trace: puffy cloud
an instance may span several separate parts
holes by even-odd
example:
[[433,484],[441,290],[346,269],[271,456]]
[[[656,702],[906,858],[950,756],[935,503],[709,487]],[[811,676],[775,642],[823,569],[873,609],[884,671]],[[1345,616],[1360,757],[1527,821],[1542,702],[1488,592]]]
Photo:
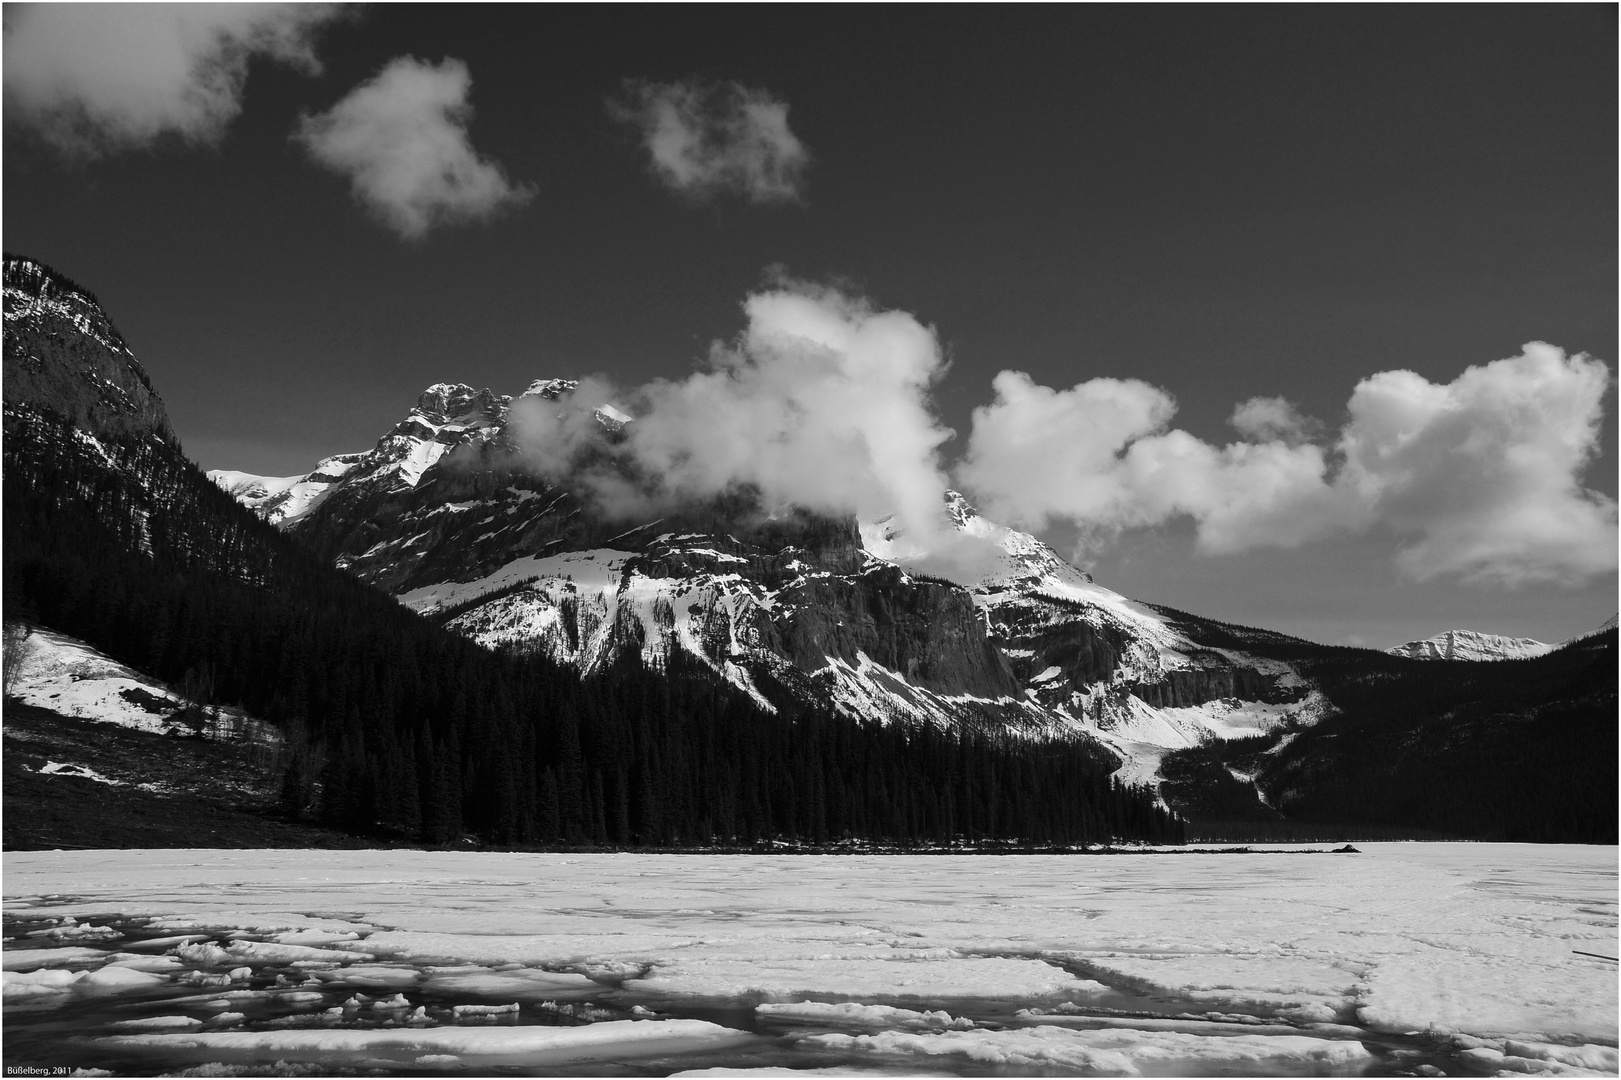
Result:
[[303,117],[295,136],[317,162],[350,178],[354,197],[403,238],[418,239],[436,225],[488,220],[506,208],[526,203],[534,194],[533,187],[512,184],[498,164],[479,156],[470,144],[466,127],[473,114],[467,100],[471,89],[471,76],[464,62],[450,57],[436,65],[411,57],[398,57],[323,114]]
[[[550,418],[518,424],[519,442],[550,472],[572,471],[608,509],[630,513],[746,487],[758,490],[768,510],[791,504],[826,513],[854,513],[874,517],[892,512],[912,536],[938,536],[944,527],[941,498],[948,483],[938,461],[938,448],[952,433],[941,426],[930,406],[930,388],[944,368],[935,333],[903,312],[886,312],[836,290],[787,281],[747,297],[745,330],[734,342],[713,345],[707,367],[681,380],[658,380],[621,397],[636,419],[611,446],[579,421],[600,404],[606,388],[599,380],[582,385],[565,409],[548,402]],[[604,451],[612,458],[611,467],[592,464]]]
[[142,146],[168,133],[197,144],[216,141],[239,112],[250,56],[266,56],[313,73],[320,70],[312,49],[316,30],[340,14],[338,5],[285,3],[113,4],[7,4],[4,15],[4,84],[8,116],[34,128],[58,149],[79,157]]
[[1319,536],[1327,529],[1324,451],[1312,445],[1292,446],[1280,440],[1215,447],[1181,431],[1164,431],[1176,408],[1167,393],[1138,380],[1095,379],[1061,392],[1037,385],[1023,372],[1001,372],[993,382],[995,402],[977,409],[967,454],[957,470],[960,481],[975,493],[988,516],[1037,530],[1063,518],[1093,537],[1131,527],[1156,525],[1184,513],[1199,521],[1199,548],[1209,553],[1230,553],[1264,542],[1292,547]]
[[[1613,500],[1581,487],[1580,474],[1597,452],[1602,399],[1611,375],[1599,361],[1533,342],[1519,356],[1472,368],[1444,386],[1405,371],[1382,372],[1356,384],[1342,428],[1332,440],[1302,441],[1313,425],[1280,399],[1252,399],[1235,409],[1234,425],[1250,438],[1219,446],[1170,427],[1176,404],[1166,392],[1139,380],[1094,379],[1062,391],[1038,385],[1024,372],[1003,371],[994,379],[995,400],[979,409],[956,477],[990,519],[1038,531],[1061,520],[1078,526],[1089,544],[1120,530],[1192,518],[1200,551],[1215,555],[1263,547],[1294,547],[1337,534],[1385,530],[1398,539],[1397,566],[1414,579],[1453,575],[1481,584],[1576,583],[1616,569],[1617,509]],[[739,490],[756,492],[768,512],[791,506],[892,521],[917,559],[948,573],[986,555],[946,526],[940,496],[948,484],[939,453],[952,434],[934,414],[931,389],[946,369],[935,333],[904,312],[883,311],[840,290],[784,280],[747,298],[745,330],[733,341],[715,344],[703,370],[625,391],[591,378],[561,401],[521,398],[512,411],[519,442],[543,469],[589,493],[610,513],[660,514],[686,502]],[[626,406],[636,420],[610,437],[594,414],[615,401]]]
[[609,102],[610,112],[616,119],[639,127],[655,175],[671,189],[700,200],[731,193],[755,203],[796,201],[801,197],[802,177],[810,158],[805,147],[787,126],[788,105],[761,89],[751,89],[734,82],[707,85],[695,82],[658,83],[628,81],[622,100]]
[[966,457],[957,470],[961,483],[978,495],[978,507],[995,521],[1040,530],[1056,518],[1069,518],[1086,525],[1114,527],[1147,523],[1117,457],[1126,445],[1164,427],[1176,410],[1170,395],[1139,380],[1093,379],[1063,392],[1039,385],[1023,372],[1003,371],[993,379],[994,403],[974,409],[972,435]]
[[1470,368],[1450,384],[1438,385],[1407,371],[1382,372],[1358,383],[1349,402],[1349,419],[1331,448],[1303,441],[1312,425],[1280,398],[1253,398],[1236,408],[1231,422],[1248,439],[1219,448],[1167,425],[1175,407],[1168,395],[1142,382],[1096,379],[1062,392],[1039,386],[1023,373],[1003,372],[993,381],[996,401],[976,410],[967,454],[956,472],[991,516],[1036,529],[1063,518],[1090,535],[1159,524],[1183,514],[1197,522],[1199,549],[1215,555],[1262,546],[1292,547],[1335,533],[1384,526],[1403,539],[1397,565],[1417,580],[1452,573],[1472,582],[1512,586],[1541,581],[1576,583],[1616,568],[1617,512],[1613,499],[1581,487],[1580,473],[1597,451],[1601,402],[1610,374],[1602,362],[1533,342],[1517,357]]
[[1229,422],[1239,433],[1249,439],[1259,441],[1282,441],[1292,443],[1307,441],[1322,427],[1318,422],[1300,414],[1294,405],[1281,397],[1253,397],[1236,406]]
[[1346,497],[1368,505],[1376,517],[1412,540],[1398,554],[1400,566],[1418,580],[1455,573],[1465,580],[1511,586],[1534,582],[1576,583],[1617,567],[1617,508],[1613,499],[1581,487],[1580,472],[1597,452],[1602,398],[1611,378],[1606,365],[1583,354],[1572,356],[1547,343],[1531,342],[1515,357],[1469,368],[1450,384],[1437,385],[1410,371],[1382,372],[1358,383],[1349,403],[1350,418],[1338,445],[1346,460],[1335,487]]
[[585,458],[592,453],[601,451],[608,445],[603,426],[596,417],[596,411],[622,397],[612,383],[601,376],[588,376],[579,380],[575,388],[554,400],[537,393],[527,393],[517,398],[509,408],[509,421],[523,449],[554,478],[561,479],[589,465]]

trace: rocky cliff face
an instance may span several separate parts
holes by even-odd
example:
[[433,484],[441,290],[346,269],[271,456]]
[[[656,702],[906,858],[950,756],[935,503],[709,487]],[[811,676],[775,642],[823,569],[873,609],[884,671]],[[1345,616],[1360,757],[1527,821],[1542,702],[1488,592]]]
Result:
[[153,391],[147,374],[91,294],[43,264],[24,258],[6,256],[3,268],[4,300],[3,402],[14,408],[29,408],[54,413],[94,436],[113,438],[154,434],[169,442],[174,438],[163,403]]
[[[1287,664],[1256,654],[1199,646],[1166,614],[1102,588],[1034,537],[983,520],[959,494],[948,493],[941,509],[964,548],[949,563],[915,548],[888,523],[833,519],[800,512],[765,516],[747,498],[719,499],[655,521],[609,521],[567,487],[541,476],[516,446],[506,426],[513,399],[456,383],[427,390],[407,418],[368,452],[330,457],[305,477],[265,478],[218,472],[214,480],[332,561],[480,642],[539,649],[585,673],[633,652],[657,668],[679,650],[774,708],[826,703],[847,716],[1096,736],[1123,757],[1125,778],[1150,781],[1163,749],[1313,719],[1322,703]],[[537,381],[523,394],[567,410],[572,380]],[[601,409],[595,419],[610,438],[633,419]]]

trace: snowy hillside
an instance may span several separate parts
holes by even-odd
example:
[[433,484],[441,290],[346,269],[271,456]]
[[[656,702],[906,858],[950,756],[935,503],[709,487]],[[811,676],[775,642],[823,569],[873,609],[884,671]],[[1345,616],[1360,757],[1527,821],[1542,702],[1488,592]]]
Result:
[[7,663],[15,667],[6,673],[7,697],[64,715],[160,734],[191,734],[203,723],[223,732],[251,733],[259,741],[278,739],[273,729],[254,720],[238,709],[223,708],[210,712],[190,701],[170,687],[117,662],[77,638],[45,629],[12,622],[6,623]]

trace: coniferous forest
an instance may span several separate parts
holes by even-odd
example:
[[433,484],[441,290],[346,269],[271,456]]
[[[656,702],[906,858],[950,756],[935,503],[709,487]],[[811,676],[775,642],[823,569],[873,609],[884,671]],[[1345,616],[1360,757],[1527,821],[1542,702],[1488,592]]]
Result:
[[670,671],[646,671],[636,661],[582,680],[539,656],[490,652],[436,626],[309,554],[219,490],[172,443],[152,433],[87,439],[62,417],[27,407],[8,410],[4,446],[4,611],[81,638],[123,663],[263,717],[286,736],[279,778],[283,811],[359,833],[438,844],[467,839],[493,845],[689,846],[782,840],[821,844],[853,839],[896,844],[999,841],[1060,845],[1123,839],[1179,841],[1181,821],[1155,806],[1151,794],[1111,782],[1112,761],[1093,744],[851,721],[814,711],[771,713],[692,661],[673,658]]
[[[1297,643],[1291,655],[1336,707],[1335,713],[1299,730],[1209,744],[1170,753],[1162,762],[1166,798],[1194,821],[1193,835],[1230,840],[1296,839],[1313,835],[1567,843],[1616,843],[1614,801],[1618,778],[1616,630],[1610,628],[1537,658],[1506,661],[1427,661],[1360,650]],[[1252,784],[1234,779],[1231,768],[1273,792],[1270,806],[1257,804]]]

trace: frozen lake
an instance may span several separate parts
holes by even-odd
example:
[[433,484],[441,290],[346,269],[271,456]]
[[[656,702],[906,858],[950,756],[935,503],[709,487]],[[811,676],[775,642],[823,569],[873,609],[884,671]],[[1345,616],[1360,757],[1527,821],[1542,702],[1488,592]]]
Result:
[[1488,1075],[1498,1073],[1616,1074],[1617,964],[1577,953],[1617,954],[1617,848],[1454,844],[1364,844],[1360,855],[1276,853],[1055,856],[801,856],[197,850],[7,853],[4,865],[4,1063],[8,1069],[102,1068],[118,1073],[384,1070],[411,1074],[662,1075],[715,1069],[933,1075]]

